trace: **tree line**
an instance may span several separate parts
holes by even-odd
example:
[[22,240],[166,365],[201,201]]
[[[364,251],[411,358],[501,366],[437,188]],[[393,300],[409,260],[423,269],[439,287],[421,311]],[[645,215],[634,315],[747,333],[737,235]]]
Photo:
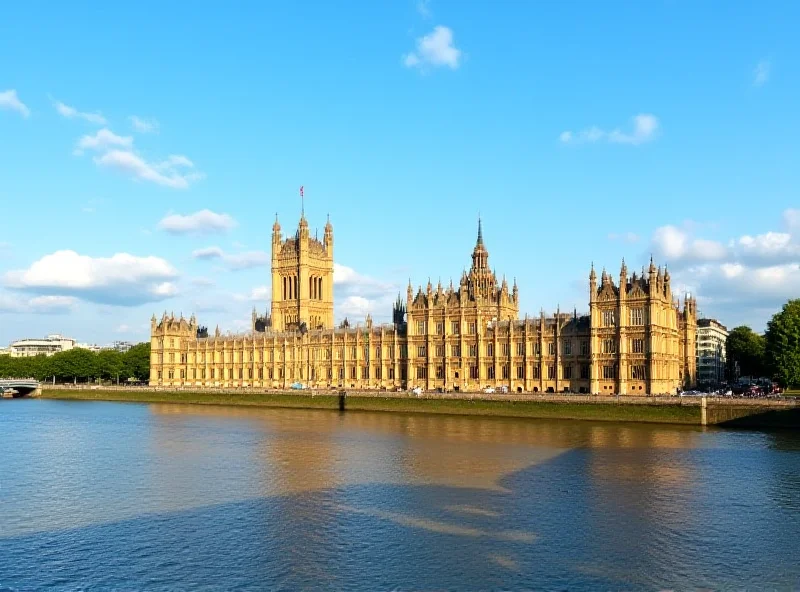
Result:
[[729,377],[736,378],[738,366],[738,376],[763,377],[772,378],[784,387],[800,387],[800,299],[794,299],[787,302],[780,311],[772,317],[764,334],[758,334],[749,327],[741,326],[732,329],[726,340],[726,356]]
[[32,357],[13,357],[6,355],[0,355],[0,378],[34,378],[41,381],[52,381],[55,376],[55,382],[88,382],[96,379],[127,382],[131,379],[138,381],[149,380],[150,368],[150,343],[141,343],[131,347],[125,354],[114,350],[103,350],[99,352],[76,348],[57,353],[51,356],[40,355]]

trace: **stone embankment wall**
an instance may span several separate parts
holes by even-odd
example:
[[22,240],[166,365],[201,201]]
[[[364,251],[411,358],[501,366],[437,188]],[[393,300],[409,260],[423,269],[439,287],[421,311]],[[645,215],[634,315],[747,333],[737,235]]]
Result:
[[[418,396],[408,391],[397,392],[393,391],[344,389],[349,397],[401,398],[414,398],[420,400],[466,400],[540,402],[582,404],[659,405],[702,407],[705,398],[707,408],[721,409],[721,417],[728,413],[732,417],[735,409],[754,409],[758,408],[785,409],[800,407],[800,403],[794,398],[753,399],[745,398],[659,396],[607,395],[592,395],[545,393],[509,394],[473,392],[450,392],[446,393],[426,392]],[[305,390],[246,388],[225,388],[205,387],[201,389],[190,387],[183,388],[143,386],[139,387],[121,386],[73,385],[71,384],[55,385],[42,385],[47,389],[80,390],[132,391],[141,392],[174,392],[220,394],[240,394],[244,396],[251,394],[288,394],[300,396],[334,396],[340,393],[339,389],[309,391]]]

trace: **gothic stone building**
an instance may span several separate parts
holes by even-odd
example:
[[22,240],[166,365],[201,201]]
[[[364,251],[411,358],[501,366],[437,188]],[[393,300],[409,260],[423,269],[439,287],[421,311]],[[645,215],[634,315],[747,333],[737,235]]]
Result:
[[519,318],[519,296],[516,280],[511,288],[491,270],[480,223],[470,269],[462,274],[458,285],[420,287],[415,292],[409,282],[405,302],[398,296],[391,324],[374,325],[369,315],[364,323],[353,327],[347,320],[335,327],[333,312],[333,228],[328,220],[322,241],[311,237],[304,215],[293,237],[283,237],[277,219],[272,230],[272,300],[270,313],[260,317],[253,310],[251,331],[239,335],[221,334],[218,327],[212,336],[192,318],[164,316],[151,318],[151,385],[169,387],[266,388],[285,389],[296,383],[315,388],[388,389],[421,387],[425,390],[476,391],[490,387],[523,393],[568,391],[607,394],[672,393],[695,382],[696,301],[687,293],[682,308],[672,293],[669,273],[651,262],[648,270],[629,275],[623,260],[617,283],[604,269],[599,282],[593,266],[589,275],[589,314],[565,313]]

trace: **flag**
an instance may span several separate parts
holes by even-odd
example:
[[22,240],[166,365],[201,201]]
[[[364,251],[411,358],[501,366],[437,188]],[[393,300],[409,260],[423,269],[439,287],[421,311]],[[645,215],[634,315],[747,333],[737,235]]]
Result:
[[299,192],[300,190],[300,196],[303,197],[304,195],[304,186],[301,186]]

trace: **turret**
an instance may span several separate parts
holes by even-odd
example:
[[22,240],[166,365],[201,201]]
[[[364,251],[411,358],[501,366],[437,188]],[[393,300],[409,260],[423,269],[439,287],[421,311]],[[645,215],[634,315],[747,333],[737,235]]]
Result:
[[328,249],[333,246],[333,229],[332,225],[330,221],[330,216],[328,215],[327,221],[324,230],[324,236],[323,243],[327,250]]
[[594,266],[592,261],[589,277],[590,298],[590,302],[595,300],[597,295],[597,277]]
[[273,244],[280,244],[282,236],[281,235],[281,227],[278,220],[278,215],[276,211],[275,221],[272,228],[273,232],[272,238]]

